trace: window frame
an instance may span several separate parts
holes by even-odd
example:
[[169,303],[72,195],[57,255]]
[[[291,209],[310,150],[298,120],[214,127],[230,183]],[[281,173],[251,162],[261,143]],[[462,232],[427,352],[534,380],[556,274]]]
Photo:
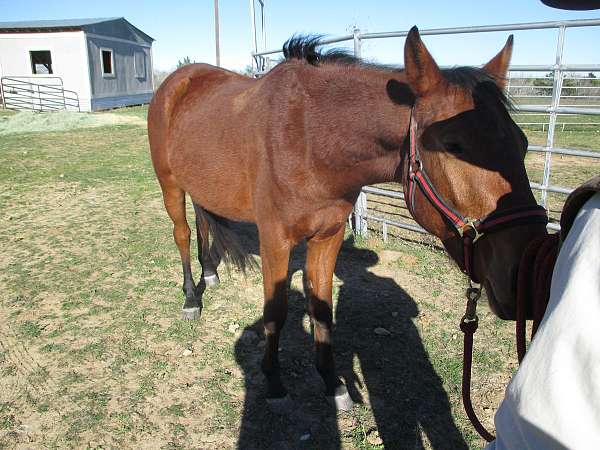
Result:
[[[116,78],[115,66],[114,49],[105,47],[100,47],[99,52],[100,52],[101,72],[103,78]],[[111,57],[111,72],[109,73],[105,71],[104,62],[104,52],[109,52]]]
[[[54,75],[54,65],[52,59],[52,49],[46,48],[42,49],[38,48],[31,48],[27,50],[29,55],[29,59],[31,74],[33,76],[45,76]],[[33,62],[33,52],[48,52],[50,59],[50,68],[48,73],[35,73],[35,65]]]
[[[139,80],[143,80],[147,79],[147,62],[146,53],[143,51],[138,50],[134,50],[133,58],[134,66],[134,77]],[[136,57],[137,53],[142,55],[143,67],[143,72],[140,76],[138,73],[138,66]]]

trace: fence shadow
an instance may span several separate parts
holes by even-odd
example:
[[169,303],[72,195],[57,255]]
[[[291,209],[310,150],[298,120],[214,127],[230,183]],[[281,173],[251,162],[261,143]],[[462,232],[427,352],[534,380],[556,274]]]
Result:
[[[431,448],[468,448],[452,417],[449,400],[439,377],[435,372],[412,319],[419,313],[415,302],[393,279],[372,274],[368,269],[378,263],[378,255],[371,250],[356,248],[350,239],[345,241],[336,266],[336,275],[343,282],[339,288],[335,319],[334,348],[338,373],[345,379],[354,402],[370,404],[379,434],[386,449],[424,448],[421,435],[426,435]],[[339,414],[324,400],[324,385],[314,366],[313,339],[309,331],[304,293],[291,289],[289,296],[289,315],[282,334],[280,355],[283,380],[294,402],[295,409],[286,416],[275,415],[267,409],[265,399],[266,392],[260,365],[264,348],[262,321],[257,321],[245,329],[235,346],[236,359],[244,375],[245,401],[238,444],[239,449],[340,449],[343,433],[351,440],[352,429],[357,427],[356,412]],[[241,231],[250,251],[257,251],[256,233],[245,225]],[[300,248],[292,257],[290,273],[303,268],[304,249]],[[381,335],[374,332],[377,327],[385,328],[391,335]]]

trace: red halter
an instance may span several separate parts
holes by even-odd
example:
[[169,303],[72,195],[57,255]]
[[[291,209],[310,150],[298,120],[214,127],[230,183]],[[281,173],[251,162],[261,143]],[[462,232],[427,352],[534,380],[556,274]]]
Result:
[[411,111],[409,129],[409,145],[408,166],[405,197],[409,212],[415,218],[415,193],[418,186],[425,197],[442,215],[446,220],[450,222],[463,242],[463,262],[461,269],[473,282],[478,282],[474,275],[473,264],[473,244],[486,233],[494,232],[506,227],[527,224],[540,223],[545,225],[549,222],[545,208],[536,204],[517,207],[491,213],[478,219],[472,219],[462,215],[448,204],[437,192],[426,172],[421,159],[417,139],[417,123],[414,119],[414,106]]

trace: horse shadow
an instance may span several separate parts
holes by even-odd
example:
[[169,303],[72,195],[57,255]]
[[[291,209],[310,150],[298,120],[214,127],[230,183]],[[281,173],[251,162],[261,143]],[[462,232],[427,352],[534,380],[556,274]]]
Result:
[[[342,248],[335,273],[342,282],[335,311],[335,322],[334,346],[338,372],[345,380],[352,398],[359,403],[365,402],[367,395],[380,437],[386,449],[424,448],[423,435],[427,438],[430,446],[436,449],[449,448],[453,449],[468,448],[452,417],[450,403],[440,378],[435,371],[413,320],[419,313],[416,303],[393,278],[377,275],[367,269],[379,263],[379,257],[374,251],[355,247],[350,240],[346,240]],[[355,371],[360,368],[362,379]]]
[[[334,351],[338,374],[343,378],[354,401],[370,406],[381,441],[385,449],[425,448],[424,435],[431,447],[437,449],[453,449],[468,448],[452,417],[449,401],[441,380],[435,371],[412,319],[418,315],[417,303],[391,278],[376,275],[368,270],[379,262],[377,254],[371,250],[354,247],[353,238],[344,241],[334,273],[341,282],[337,287],[338,299],[335,309]],[[238,442],[238,449],[340,449],[343,441],[358,439],[356,430],[361,428],[358,407],[349,413],[338,413],[324,398],[324,385],[314,366],[314,346],[303,292],[290,288],[288,317],[282,333],[280,348],[282,379],[294,401],[294,409],[287,415],[276,415],[265,406],[266,389],[260,366],[264,340],[261,319],[246,328],[235,344],[235,357],[244,375],[245,401]],[[305,247],[301,246],[293,254],[290,264],[290,274],[303,268]],[[255,233],[246,228],[241,231],[250,252],[258,249]],[[373,434],[374,430],[365,429],[361,433]]]

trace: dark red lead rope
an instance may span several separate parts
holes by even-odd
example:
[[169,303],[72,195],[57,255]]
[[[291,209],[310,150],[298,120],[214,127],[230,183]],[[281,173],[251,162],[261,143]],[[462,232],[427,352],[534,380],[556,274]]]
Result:
[[[526,327],[527,307],[531,308],[533,320],[531,340],[533,339],[545,312],[549,299],[552,274],[559,247],[559,234],[553,234],[539,237],[531,242],[526,249],[520,261],[517,286],[517,304],[516,337],[518,361],[522,362],[526,349]],[[495,437],[485,429],[477,417],[472,405],[470,393],[472,362],[473,336],[478,327],[478,319],[475,313],[476,305],[480,292],[478,288],[475,296],[471,291],[475,288],[468,288],[467,293],[467,311],[461,320],[460,327],[464,335],[462,394],[465,411],[472,424],[481,437],[488,442],[494,441]]]

